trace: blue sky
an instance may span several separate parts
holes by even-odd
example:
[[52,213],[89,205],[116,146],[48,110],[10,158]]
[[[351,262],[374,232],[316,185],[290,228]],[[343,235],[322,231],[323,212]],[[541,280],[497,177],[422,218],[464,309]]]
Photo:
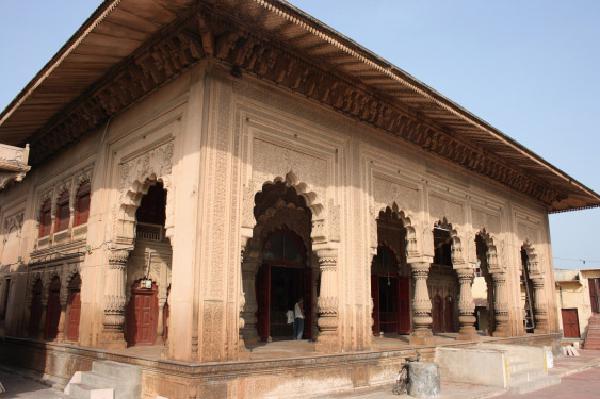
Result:
[[[600,2],[577,0],[554,2],[540,0],[489,2],[478,0],[433,1],[413,0],[344,1],[294,0],[294,4],[382,56],[519,141],[591,188],[600,191],[600,137],[597,119],[600,115]],[[65,42],[98,5],[100,1],[84,0],[22,1],[2,0],[0,19],[0,108],[4,107]],[[579,267],[582,263],[565,259],[587,259],[585,267],[600,266],[600,238],[597,233],[600,222],[600,209],[550,216],[555,267]]]

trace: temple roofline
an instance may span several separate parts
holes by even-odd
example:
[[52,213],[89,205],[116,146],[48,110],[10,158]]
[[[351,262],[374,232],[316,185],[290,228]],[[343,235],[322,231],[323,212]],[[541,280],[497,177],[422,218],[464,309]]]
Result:
[[[43,162],[47,157],[79,139],[84,134],[150,92],[145,85],[157,87],[173,78],[184,69],[204,58],[212,58],[257,77],[291,89],[347,115],[379,128],[450,160],[473,172],[485,175],[544,203],[549,213],[600,207],[600,196],[595,192],[491,125],[399,68],[290,4],[279,0],[252,0],[216,2],[184,0],[175,2],[151,1],[140,15],[133,15],[138,0],[104,1],[49,62],[4,110],[0,116],[0,141],[13,145],[33,142],[32,164]],[[182,54],[176,54],[177,62],[161,64],[160,78],[144,76],[155,66],[144,65],[143,52],[151,52],[160,57],[166,56],[162,50],[174,44],[183,48]],[[117,84],[133,81],[126,94]],[[287,63],[287,71],[276,65],[268,65],[269,61]],[[301,70],[309,73],[293,75],[293,61]],[[76,83],[68,79],[74,74],[78,76]],[[86,121],[80,124],[83,110]],[[102,41],[110,37],[110,46]],[[121,96],[120,102],[109,97]],[[226,22],[224,27],[213,22]]]

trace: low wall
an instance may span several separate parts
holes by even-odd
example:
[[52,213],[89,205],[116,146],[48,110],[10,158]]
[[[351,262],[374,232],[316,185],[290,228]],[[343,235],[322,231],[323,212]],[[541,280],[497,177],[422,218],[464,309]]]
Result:
[[[365,390],[371,387],[392,384],[406,359],[420,354],[424,360],[434,360],[436,346],[418,347],[403,350],[371,351],[314,356],[301,358],[242,361],[197,364],[164,360],[150,360],[100,349],[79,347],[70,345],[40,342],[17,338],[7,338],[0,346],[0,364],[32,370],[37,377],[63,387],[76,370],[91,370],[92,362],[96,360],[111,360],[136,365],[142,367],[143,397],[150,398],[160,395],[171,399],[188,397],[257,399],[262,398],[296,398]],[[552,346],[561,339],[559,333],[531,336],[493,339],[493,342],[525,344],[539,346]],[[474,343],[457,341],[452,344],[443,346],[453,347],[468,346]]]

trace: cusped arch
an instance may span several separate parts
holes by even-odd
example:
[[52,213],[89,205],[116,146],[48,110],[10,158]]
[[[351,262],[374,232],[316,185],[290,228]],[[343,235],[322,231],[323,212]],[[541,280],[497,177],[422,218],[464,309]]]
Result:
[[486,258],[489,271],[492,274],[498,273],[503,271],[500,264],[498,250],[495,241],[496,241],[492,234],[488,233],[485,228],[484,228],[475,235],[481,238],[487,249],[486,254]]
[[379,244],[379,239],[377,236],[377,225],[376,227],[377,220],[395,220],[401,222],[406,234],[405,239],[406,240],[405,245],[406,255],[407,259],[418,256],[419,254],[416,229],[411,220],[411,217],[404,212],[404,210],[400,210],[396,202],[392,202],[392,204],[384,206],[380,208],[374,221],[375,222],[374,231],[376,236],[373,244],[375,253]]
[[521,246],[521,250],[525,252],[527,264],[530,275],[534,275],[541,274],[539,267],[539,260],[537,251],[533,243],[527,237]]
[[[254,231],[261,229],[260,225],[264,220],[264,214],[268,218],[281,211],[283,207],[288,207],[290,211],[297,209],[305,208],[309,211],[311,223],[310,230],[310,238],[313,243],[321,243],[327,241],[327,236],[325,230],[324,205],[320,197],[312,190],[308,184],[299,180],[293,171],[291,171],[286,174],[285,178],[277,177],[272,181],[264,182],[260,191],[255,194],[255,203],[254,212],[255,222]],[[283,198],[279,198],[275,195],[282,188],[288,189]],[[258,203],[265,203],[269,205],[257,209]],[[301,201],[295,201],[291,199],[294,195],[301,199]],[[274,199],[268,198],[272,194]],[[280,200],[283,200],[283,205]]]
[[466,263],[463,251],[460,237],[457,231],[445,216],[440,219],[434,223],[434,228],[444,230],[449,232],[451,239],[452,259],[452,263],[455,268],[459,265]]

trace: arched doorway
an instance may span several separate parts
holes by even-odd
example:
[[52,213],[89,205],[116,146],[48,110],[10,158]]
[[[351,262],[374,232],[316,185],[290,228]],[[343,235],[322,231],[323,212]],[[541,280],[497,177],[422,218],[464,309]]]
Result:
[[311,269],[308,265],[307,258],[308,252],[302,238],[294,232],[284,227],[270,234],[265,241],[262,250],[262,264],[258,271],[256,282],[256,292],[258,305],[257,324],[258,334],[262,341],[268,341],[272,339],[291,339],[293,335],[293,325],[288,322],[287,312],[294,310],[295,303],[301,298],[304,303],[305,326],[303,338],[308,339],[312,338],[312,285],[312,278]]
[[536,327],[535,314],[535,303],[533,282],[531,278],[530,261],[529,255],[525,247],[521,247],[521,277],[520,281],[521,293],[523,299],[523,324],[524,328],[527,333],[533,333]]
[[79,274],[75,274],[70,280],[68,286],[67,313],[67,321],[66,336],[67,340],[77,342],[79,337],[79,327],[81,311],[81,300],[80,295],[81,279]]
[[153,281],[143,279],[133,283],[131,290],[131,294],[129,304],[127,311],[127,327],[126,334],[128,346],[145,345],[153,345],[156,343],[158,323],[158,287]]
[[430,270],[427,282],[428,287],[432,301],[432,316],[433,322],[432,329],[434,333],[452,333],[458,331],[458,317],[457,300],[459,289],[458,277],[456,272],[453,267],[452,259],[453,243],[453,232],[452,225],[444,218],[436,223],[433,230],[434,252],[434,260]]
[[388,247],[384,245],[380,245],[373,259],[371,269],[371,288],[373,303],[373,335],[379,335],[383,333],[408,334],[410,331],[410,294],[409,290],[410,282],[409,278],[400,274],[400,269],[394,252]]
[[50,282],[49,289],[46,314],[45,337],[46,339],[51,340],[55,339],[58,333],[59,324],[61,315],[61,308],[60,297],[61,283],[59,277],[55,276]]
[[[477,267],[475,270],[475,279],[479,279],[483,278],[485,285],[486,291],[485,295],[486,299],[484,306],[476,304],[476,311],[477,329],[491,336],[496,329],[496,324],[494,304],[495,293],[493,281],[488,262],[488,258],[489,248],[485,238],[485,232],[475,235],[475,243],[477,263]],[[478,286],[479,282],[475,280],[473,284]]]
[[135,234],[134,247],[129,256],[127,266],[127,283],[129,298],[126,309],[125,335],[128,346],[164,344],[165,340],[165,307],[168,315],[168,309],[165,305],[167,294],[166,290],[170,283],[171,274],[172,248],[168,238],[165,234],[166,208],[167,193],[161,181],[147,181],[147,191],[140,201],[140,205],[135,211]]
[[29,336],[35,338],[38,336],[40,327],[40,320],[42,316],[43,310],[42,300],[43,292],[43,284],[41,279],[37,279],[32,288],[32,291],[29,326]]

